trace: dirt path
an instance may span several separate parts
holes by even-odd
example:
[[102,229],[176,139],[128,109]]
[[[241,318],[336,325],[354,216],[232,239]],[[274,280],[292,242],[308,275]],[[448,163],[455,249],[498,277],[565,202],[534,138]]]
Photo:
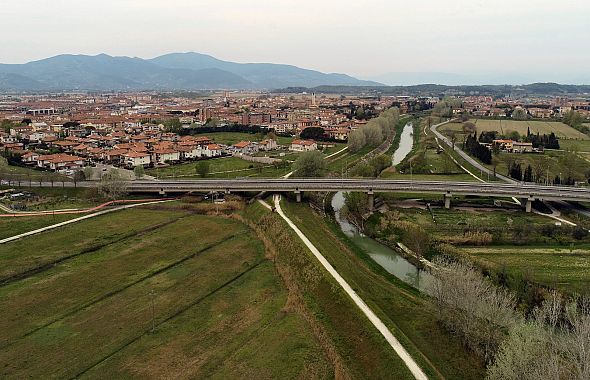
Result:
[[[61,227],[70,224],[109,213],[117,211],[136,207],[146,205],[162,203],[174,201],[176,199],[168,199],[164,200],[161,200],[146,202],[130,204],[109,209],[101,211],[87,215],[48,226],[3,239],[0,240],[0,244],[4,244],[12,241],[20,239],[24,237],[30,236],[46,231]],[[75,212],[61,212],[61,214],[68,213],[78,213],[87,212],[89,211]],[[19,215],[22,216],[32,216],[30,215]],[[11,217],[16,215],[8,215]],[[45,214],[40,215],[47,215],[47,213],[43,213]]]
[[415,378],[421,380],[427,380],[428,378],[419,366],[410,355],[379,318],[362,299],[342,277],[296,225],[288,218],[281,208],[280,203],[280,196],[275,196],[275,207],[278,213],[287,223],[299,237],[323,266],[350,297],[353,301],[382,335],[398,355],[404,362]]

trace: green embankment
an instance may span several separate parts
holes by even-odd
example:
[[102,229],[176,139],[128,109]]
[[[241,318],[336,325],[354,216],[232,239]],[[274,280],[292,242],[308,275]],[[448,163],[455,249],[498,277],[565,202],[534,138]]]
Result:
[[388,273],[359,249],[341,232],[337,226],[311,211],[309,207],[299,204],[284,202],[284,208],[289,216],[346,280],[388,326],[420,365],[430,378],[483,378],[484,370],[482,361],[465,351],[460,340],[452,337],[439,326],[434,305],[426,297]]
[[309,310],[313,328],[328,352],[332,352],[332,361],[337,363],[336,373],[343,373],[352,378],[385,378],[408,379],[413,378],[408,369],[381,335],[370,323],[348,296],[325,271],[297,236],[277,214],[269,212],[257,203],[246,210],[245,216],[265,238],[266,242],[276,254],[274,261],[278,270],[291,290],[293,307]]

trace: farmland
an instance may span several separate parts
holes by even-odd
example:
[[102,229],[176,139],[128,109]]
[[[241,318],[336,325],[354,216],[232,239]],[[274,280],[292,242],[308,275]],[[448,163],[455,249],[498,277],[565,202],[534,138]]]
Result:
[[[503,120],[472,119],[470,122],[474,123],[478,132],[489,131],[495,131],[502,135],[507,135],[514,131],[518,132],[521,136],[526,135],[529,128],[532,134],[547,134],[554,133],[559,139],[586,140],[590,140],[590,137],[561,122],[529,121]],[[440,130],[446,130],[461,131],[462,124],[450,123]]]
[[[153,377],[230,378],[330,378],[342,376],[349,378],[380,377],[411,378],[407,368],[351,301],[323,272],[311,254],[277,216],[256,203],[242,210],[234,209],[233,217],[204,215],[214,210],[211,205],[178,201],[163,205],[146,206],[105,215],[2,245],[0,252],[0,377],[7,379],[33,377],[138,378]],[[414,290],[375,270],[343,243],[330,227],[302,205],[287,206],[297,221],[322,227],[314,230],[306,226],[306,232],[358,288],[432,377],[481,378],[481,362],[464,351],[459,342],[444,333],[434,321],[432,306]],[[363,268],[359,273],[345,268]],[[405,318],[411,312],[415,318]]]
[[79,216],[81,215],[54,215],[48,214],[47,216],[39,217],[0,217],[0,239],[2,239],[17,235],[25,232],[34,230],[53,224],[65,221]]
[[[529,164],[533,171],[533,179],[538,182],[547,182],[552,183],[557,177],[564,181],[568,178],[578,181],[585,181],[590,168],[589,154],[583,152],[590,151],[590,137],[562,123],[554,122],[530,121],[492,120],[477,119],[471,121],[475,123],[478,132],[489,131],[496,131],[503,134],[508,134],[512,131],[516,131],[526,136],[527,130],[530,126],[531,132],[543,134],[554,132],[559,138],[560,150],[546,150],[544,154],[525,154],[502,152],[495,154],[495,169],[499,174],[508,175],[508,168],[511,163],[520,163],[523,171]],[[449,123],[439,129],[446,134],[455,133],[459,145],[463,139],[462,123]],[[486,165],[490,170],[494,170],[494,165]]]
[[137,209],[114,213],[0,246],[3,284],[0,288],[0,377],[6,378],[43,377],[136,378],[166,376],[228,378],[248,375],[266,378],[281,377],[332,378],[334,368],[302,315],[284,308],[289,294],[270,261],[266,259],[264,246],[247,226],[232,219],[198,215],[177,207],[168,206]]
[[528,247],[500,246],[498,247],[477,247],[463,248],[462,251],[479,265],[497,272],[504,271],[514,277],[523,277],[540,284],[550,287],[554,287],[566,293],[590,294],[590,250],[588,246],[572,247]]

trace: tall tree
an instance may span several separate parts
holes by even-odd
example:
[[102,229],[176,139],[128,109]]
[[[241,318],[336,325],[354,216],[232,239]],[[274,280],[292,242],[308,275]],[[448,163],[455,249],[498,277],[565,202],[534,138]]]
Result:
[[326,163],[322,154],[318,151],[311,151],[309,152],[301,153],[294,164],[295,177],[324,177],[326,168]]

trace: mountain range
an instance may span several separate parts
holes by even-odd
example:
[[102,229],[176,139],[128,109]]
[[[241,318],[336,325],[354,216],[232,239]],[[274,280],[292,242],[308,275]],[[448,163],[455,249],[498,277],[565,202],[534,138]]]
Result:
[[193,90],[216,89],[271,89],[287,87],[312,87],[325,85],[340,86],[380,86],[379,82],[360,80],[344,74],[328,73],[305,69],[290,65],[262,63],[237,63],[220,60],[208,55],[191,52],[169,54],[150,59],[133,58],[124,56],[118,57],[101,54],[93,56],[85,55],[60,55],[45,59],[22,64],[0,64],[0,91],[94,90]]
[[469,73],[429,72],[393,72],[365,78],[392,86],[410,86],[422,84],[434,83],[440,85],[456,86],[473,85],[518,85],[530,83],[549,82],[575,85],[586,84],[590,84],[590,73],[586,72],[572,72],[557,70],[553,72],[549,73],[540,73],[531,71],[527,72],[482,72],[477,74]]

